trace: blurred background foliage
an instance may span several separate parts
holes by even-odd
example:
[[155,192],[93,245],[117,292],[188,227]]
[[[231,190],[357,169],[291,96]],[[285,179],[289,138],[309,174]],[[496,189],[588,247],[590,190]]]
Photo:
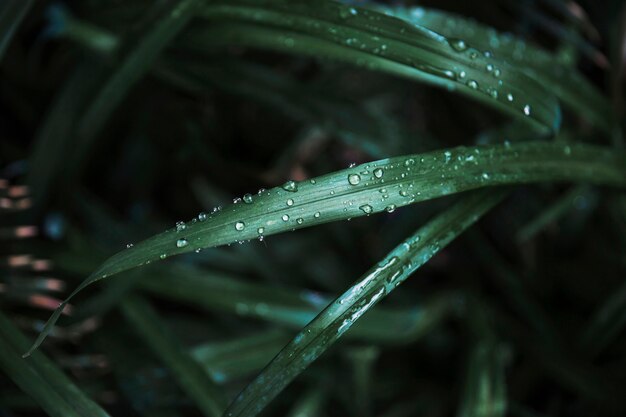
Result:
[[[463,15],[460,31],[471,31],[474,21],[541,47],[549,62],[585,79],[587,84],[570,83],[559,98],[594,90],[596,116],[563,105],[559,135],[542,133],[469,97],[335,60],[221,43],[221,37],[206,39],[202,29],[218,26],[195,16],[200,1],[89,0],[65,1],[3,0],[0,4],[0,301],[0,416],[101,415],[130,416],[178,416],[217,415],[316,314],[415,229],[454,201],[450,196],[389,212],[180,256],[134,270],[85,290],[73,303],[41,351],[24,361],[20,357],[59,301],[114,252],[241,195],[342,169],[353,163],[456,146],[537,139],[587,142],[621,148],[624,119],[624,61],[626,57],[626,8],[621,1],[510,0],[350,3],[356,7],[395,7],[419,19],[424,7],[440,10],[444,23]],[[505,202],[422,268],[394,294],[385,299],[271,403],[262,415],[309,416],[625,416],[626,368],[626,195],[618,189],[562,184],[519,186]]]

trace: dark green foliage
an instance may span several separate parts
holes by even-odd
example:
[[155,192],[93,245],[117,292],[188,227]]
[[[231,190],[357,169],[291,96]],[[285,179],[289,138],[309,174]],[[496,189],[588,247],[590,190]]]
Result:
[[0,414],[37,416],[386,416],[620,416],[625,414],[626,354],[626,153],[623,148],[625,7],[618,1],[567,3],[560,0],[477,2],[448,1],[433,8],[385,1],[275,0],[96,0],[59,2],[7,1],[0,3],[0,356]]

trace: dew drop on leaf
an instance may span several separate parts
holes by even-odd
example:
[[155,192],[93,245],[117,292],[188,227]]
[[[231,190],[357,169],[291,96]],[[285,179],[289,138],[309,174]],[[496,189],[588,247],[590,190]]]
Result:
[[207,218],[207,214],[203,212],[200,212],[197,217],[198,220],[202,222],[206,220]]
[[186,226],[185,222],[181,221],[178,221],[176,224],[176,231],[178,232],[182,231],[186,229]]
[[361,179],[359,175],[357,174],[350,174],[348,177],[348,181],[351,185],[355,185],[359,184]]
[[319,218],[321,215],[321,213],[320,212],[316,212],[314,215],[315,218]]
[[396,207],[394,204],[392,204],[388,206],[384,209],[389,213],[393,213],[395,211]]
[[237,221],[239,222],[236,222],[235,227],[236,230],[241,231],[245,229],[245,223],[241,221]]
[[381,178],[384,174],[384,172],[382,168],[376,168],[373,172],[373,173],[376,178]]
[[524,106],[523,110],[525,115],[528,116],[529,116],[531,112],[531,108],[528,104]]
[[303,224],[304,220],[303,218],[297,218],[296,222],[300,225]]
[[292,199],[288,199],[286,202],[287,206],[293,206],[294,202],[294,200]]
[[359,209],[365,213],[368,214],[372,213],[373,209],[371,205],[366,204],[359,207]]
[[297,192],[298,190],[298,188],[297,183],[291,180],[285,182],[282,187],[285,190],[291,192]]
[[252,203],[253,201],[252,195],[248,193],[243,196],[243,201],[248,204]]
[[176,245],[179,248],[187,247],[188,243],[187,239],[183,238],[177,240]]
[[455,51],[460,52],[466,51],[468,47],[465,41],[460,39],[450,39],[449,42],[450,45]]
[[281,215],[283,216],[281,217],[284,222],[287,222],[289,220],[289,216],[287,214],[283,214],[285,215]]

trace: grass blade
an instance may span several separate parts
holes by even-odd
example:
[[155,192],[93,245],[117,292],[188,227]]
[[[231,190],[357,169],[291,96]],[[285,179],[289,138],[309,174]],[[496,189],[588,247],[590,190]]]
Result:
[[495,192],[477,192],[465,198],[418,230],[388,254],[381,262],[366,273],[350,288],[323,311],[292,340],[261,373],[254,381],[249,384],[230,406],[225,414],[232,417],[243,416],[255,416],[298,375],[324,352],[350,328],[363,314],[369,310],[439,251],[453,240],[503,198],[505,191]]
[[176,341],[164,328],[157,314],[145,300],[137,296],[130,296],[123,301],[121,305],[122,312],[148,344],[171,370],[179,385],[195,402],[204,415],[216,417],[220,416],[224,408],[218,389],[208,376],[183,349]]
[[3,56],[15,33],[20,24],[34,3],[34,0],[9,0],[0,4],[0,63],[2,60]]
[[27,393],[51,416],[68,417],[92,416],[97,417],[105,417],[109,415],[89,398],[51,361],[40,352],[36,352],[33,357],[26,360],[20,358],[20,352],[28,346],[28,341],[11,322],[10,320],[0,313],[0,366],[3,370],[23,391]]
[[464,191],[490,186],[555,181],[577,181],[600,185],[626,186],[626,154],[600,147],[580,144],[532,143],[510,144],[474,147],[460,147],[442,151],[391,158],[365,164],[299,183],[291,182],[255,196],[245,196],[245,202],[231,205],[211,215],[203,215],[186,225],[181,225],[144,241],[109,258],[66,299],[53,314],[27,355],[42,342],[71,298],[88,285],[123,271],[175,255],[190,252],[200,248],[213,247],[325,223],[387,211],[392,212],[398,207]]
[[449,38],[461,39],[468,44],[479,49],[491,51],[495,56],[511,65],[516,67],[557,96],[565,104],[606,132],[610,132],[612,122],[610,104],[606,98],[574,68],[568,67],[559,62],[548,52],[512,35],[499,33],[494,29],[476,22],[451,13],[419,7],[387,6],[377,4],[372,8],[428,28]]
[[425,28],[375,11],[345,6],[331,1],[308,2],[304,1],[268,1],[238,0],[226,2],[215,1],[207,4],[199,15],[212,23],[193,26],[181,37],[180,46],[205,50],[210,46],[234,44],[273,49],[284,52],[325,57],[408,78],[459,92],[498,110],[520,118],[540,129],[550,132],[557,131],[560,123],[560,109],[551,92],[514,67],[485,53]]

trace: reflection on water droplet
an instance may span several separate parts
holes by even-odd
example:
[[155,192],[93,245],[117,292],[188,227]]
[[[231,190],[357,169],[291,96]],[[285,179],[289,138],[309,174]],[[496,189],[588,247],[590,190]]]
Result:
[[236,222],[235,227],[236,230],[240,231],[244,230],[245,226],[245,223],[241,221],[237,221],[239,222]]
[[253,201],[252,195],[248,193],[243,196],[243,201],[248,204],[252,203]]
[[199,213],[197,217],[199,221],[203,222],[204,221],[208,218],[207,214],[203,212],[202,212],[200,213]]
[[289,220],[289,216],[287,214],[283,214],[285,215],[281,215],[283,216],[281,217],[284,222],[287,222]]
[[449,44],[455,51],[460,52],[466,51],[468,47],[466,43],[466,42],[460,39],[449,39]]
[[470,80],[467,82],[467,86],[473,89],[477,89],[478,87],[478,83],[474,80]]
[[132,248],[134,245],[132,243],[128,243],[126,246],[127,249]]
[[366,204],[359,207],[359,209],[365,213],[368,214],[372,213],[373,209],[371,205]]
[[359,175],[357,174],[350,174],[348,177],[348,181],[351,185],[355,185],[359,184],[361,179]]
[[510,102],[512,102],[514,99],[513,95],[510,93],[508,93],[507,96],[507,100]]
[[304,219],[302,218],[297,218],[296,220],[297,224],[301,225],[302,223],[303,225]]
[[186,229],[186,226],[185,222],[181,221],[178,221],[176,224],[176,231],[178,232],[182,231]]
[[296,192],[298,189],[297,183],[291,180],[290,180],[286,182],[285,182],[282,187],[285,190],[291,192]]
[[523,110],[525,115],[528,116],[529,116],[531,112],[531,108],[528,104],[524,106]]
[[384,174],[384,173],[383,169],[379,168],[376,168],[373,172],[374,176],[377,178],[381,178]]
[[319,218],[321,215],[321,213],[320,212],[316,212],[314,215],[315,218]]
[[393,213],[395,211],[396,207],[394,204],[392,204],[388,206],[384,209],[389,213]]
[[188,245],[188,243],[187,239],[183,238],[177,240],[176,245],[178,248],[182,248]]
[[292,206],[294,204],[294,200],[292,199],[288,199],[286,202],[287,206]]
[[164,259],[168,256],[166,254],[162,254],[159,256],[160,259]]

